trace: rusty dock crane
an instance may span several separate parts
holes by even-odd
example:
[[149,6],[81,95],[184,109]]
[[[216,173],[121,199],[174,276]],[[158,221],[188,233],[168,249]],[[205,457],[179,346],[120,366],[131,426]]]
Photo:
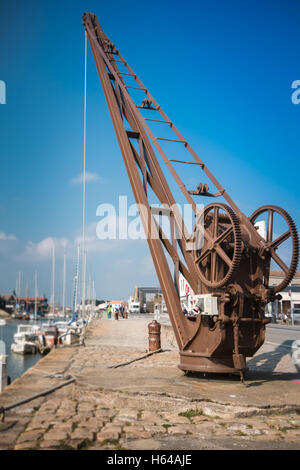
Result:
[[[242,379],[246,368],[245,358],[253,356],[265,340],[265,326],[269,321],[264,314],[266,304],[279,298],[279,292],[289,284],[296,272],[299,254],[299,244],[296,226],[288,213],[282,208],[271,205],[262,207],[248,217],[243,213],[208,168],[195,152],[101,28],[96,16],[90,13],[84,13],[83,21],[129,178],[145,232],[155,268],[178,344],[180,357],[179,368],[185,371],[228,373],[240,373]],[[184,316],[179,293],[179,272],[187,280],[197,297],[198,315],[191,319]],[[190,206],[194,215],[194,228],[188,231],[160,163],[164,162],[174,180],[176,189]],[[202,182],[193,190],[188,190],[177,170],[183,165],[200,174],[214,186],[214,192],[210,192],[208,184]],[[276,287],[269,285],[271,263],[276,263],[284,273],[284,280]],[[164,149],[164,144],[172,143],[188,155],[188,160],[176,157]],[[289,262],[278,255],[278,248],[288,240],[292,246]],[[266,218],[266,237],[260,235],[255,224],[262,217]],[[201,211],[195,201],[221,198],[207,205]],[[282,234],[276,233],[273,228],[274,218],[281,220]],[[163,207],[159,210],[151,207],[151,194]],[[134,97],[137,92],[141,94],[139,101]],[[172,134],[165,136],[166,129]],[[169,233],[165,229],[167,220]],[[158,135],[153,132],[154,124]]]

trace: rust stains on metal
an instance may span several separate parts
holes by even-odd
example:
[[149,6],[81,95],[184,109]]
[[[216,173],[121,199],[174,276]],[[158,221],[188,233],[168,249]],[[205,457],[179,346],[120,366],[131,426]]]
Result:
[[[266,304],[275,300],[277,292],[287,286],[296,272],[299,254],[299,241],[296,227],[292,219],[286,211],[276,206],[263,206],[249,218],[242,212],[220,183],[192,148],[128,64],[100,26],[96,16],[90,13],[84,13],[83,20],[131,186],[138,207],[144,208],[140,215],[157,275],[164,297],[179,348],[181,369],[187,371],[242,373],[245,369],[245,358],[253,356],[264,342],[266,320],[264,313]],[[192,319],[185,316],[182,309],[178,281],[180,272],[182,274],[199,300],[203,301],[205,295],[217,300],[217,312],[210,314],[200,309],[196,317]],[[192,233],[188,232],[167,180],[158,160],[159,154],[193,212],[196,220]],[[189,191],[173,165],[188,163],[188,168],[199,169],[217,191],[210,194],[207,183],[200,183],[195,191]],[[166,238],[162,224],[155,219],[151,209],[149,194],[151,190],[165,209],[171,236]],[[269,282],[270,269],[272,260],[283,270],[284,278],[278,287],[270,287]],[[165,151],[161,145],[171,144],[180,147],[182,152],[187,152],[191,161],[174,158]],[[291,240],[293,249],[290,261],[282,260],[275,250],[287,240]],[[256,231],[255,222],[263,213],[268,215],[266,240]],[[288,224],[288,230],[274,236],[273,219],[275,214]],[[200,214],[194,198],[221,198],[222,202],[212,202]],[[172,133],[172,138],[155,135],[150,126],[153,122]],[[132,93],[137,87],[145,98],[136,103]],[[136,82],[136,86],[126,85],[127,76]],[[198,246],[196,240],[201,237],[204,243]],[[151,118],[145,118],[142,113],[151,113]],[[157,236],[151,236],[154,226]],[[159,115],[159,119],[152,118],[153,114]],[[179,240],[176,236],[177,232],[181,235]],[[170,259],[174,266],[170,269]]]
[[149,350],[150,352],[159,350],[161,347],[161,338],[160,334],[161,330],[161,325],[155,320],[152,321],[152,322],[148,324],[149,340]]

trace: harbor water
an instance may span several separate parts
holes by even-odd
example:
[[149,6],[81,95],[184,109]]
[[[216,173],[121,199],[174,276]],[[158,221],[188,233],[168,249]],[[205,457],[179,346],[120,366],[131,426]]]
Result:
[[[21,355],[13,353],[10,349],[11,345],[14,341],[13,337],[17,330],[18,325],[25,322],[13,321],[8,321],[5,326],[0,326],[0,340],[4,341],[6,347],[7,363],[7,371],[8,375],[12,381],[21,376],[24,372],[35,364],[41,358],[40,354],[26,355]],[[26,324],[30,324],[31,322],[26,322]]]
[[[23,321],[11,320],[6,322],[6,326],[0,326],[0,340],[4,341],[6,347],[7,363],[7,372],[10,379],[12,381],[19,377],[28,369],[37,363],[42,357],[39,353],[22,355],[11,352],[11,345],[14,341],[13,335],[17,332],[18,325],[23,324],[29,325],[35,323],[32,321]],[[49,319],[44,319],[42,320],[38,320],[38,323],[42,323],[45,322],[49,323]],[[60,318],[56,318],[55,322],[61,319]]]

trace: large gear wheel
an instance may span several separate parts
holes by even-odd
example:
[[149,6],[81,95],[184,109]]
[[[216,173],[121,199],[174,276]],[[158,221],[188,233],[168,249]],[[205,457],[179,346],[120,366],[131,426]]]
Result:
[[[299,240],[296,226],[290,215],[283,209],[277,206],[267,205],[256,210],[249,219],[253,224],[266,212],[267,218],[266,243],[266,260],[264,270],[264,286],[269,289],[271,289],[276,293],[282,291],[292,280],[296,272],[299,259]],[[285,276],[282,282],[276,286],[269,286],[269,282],[270,268],[272,259],[281,269]],[[292,241],[292,249],[291,260],[288,266],[276,252],[279,246],[290,238]],[[274,240],[273,222],[275,213],[279,214],[285,221],[289,229],[279,236],[277,235]]]
[[232,209],[227,205],[219,203],[213,203],[205,207],[198,220],[195,229],[195,235],[196,243],[202,240],[201,247],[196,245],[193,251],[194,260],[201,280],[208,288],[220,288],[229,283],[230,283],[240,264],[242,249],[242,243],[240,225],[237,217]]

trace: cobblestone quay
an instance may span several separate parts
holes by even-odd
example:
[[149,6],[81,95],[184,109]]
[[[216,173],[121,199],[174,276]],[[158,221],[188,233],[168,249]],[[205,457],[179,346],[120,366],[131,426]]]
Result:
[[247,360],[250,371],[244,386],[237,377],[184,375],[177,367],[178,355],[169,326],[162,324],[162,347],[168,350],[122,367],[112,368],[107,366],[131,360],[146,353],[148,345],[148,324],[152,319],[146,314],[144,318],[131,318],[117,321],[104,319],[94,320],[88,327],[85,346],[60,348],[55,349],[4,390],[0,396],[0,407],[9,405],[60,384],[67,378],[74,377],[76,381],[46,396],[34,400],[7,412],[4,423],[0,423],[0,449],[90,449],[137,449],[171,450],[190,449],[300,449],[300,388],[299,377],[288,350],[283,348],[280,353],[269,344],[265,344],[252,359]]

